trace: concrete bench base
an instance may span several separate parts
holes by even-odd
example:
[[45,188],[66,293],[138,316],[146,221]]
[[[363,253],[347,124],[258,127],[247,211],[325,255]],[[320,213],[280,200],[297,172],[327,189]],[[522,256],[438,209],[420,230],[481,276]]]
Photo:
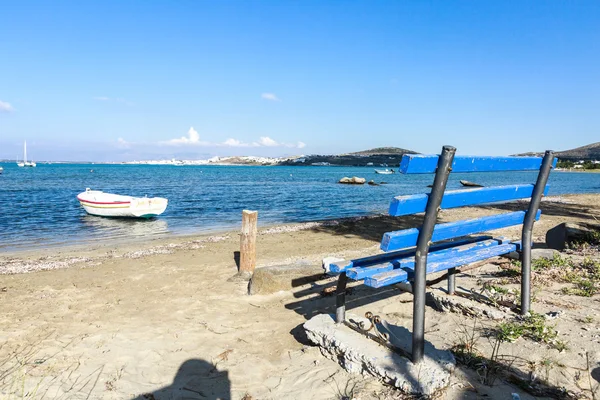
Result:
[[[322,354],[331,359],[340,363],[343,368],[352,373],[375,377],[387,384],[395,386],[406,393],[430,395],[448,386],[450,382],[450,377],[455,367],[455,359],[451,352],[436,349],[427,341],[425,345],[425,355],[421,363],[415,365],[409,359],[402,356],[351,329],[343,324],[336,324],[333,315],[327,314],[320,314],[307,321],[304,325],[308,338],[314,343],[320,346]],[[388,332],[393,345],[410,353],[412,343],[412,335],[406,328],[394,326],[383,321],[378,327],[382,332]],[[365,321],[369,325],[365,318],[347,313],[347,321]]]
[[513,317],[514,315],[508,307],[495,307],[476,301],[475,298],[471,299],[455,295],[449,295],[439,289],[435,289],[427,293],[427,303],[439,311],[456,313],[478,318],[485,318],[495,320],[500,320]]

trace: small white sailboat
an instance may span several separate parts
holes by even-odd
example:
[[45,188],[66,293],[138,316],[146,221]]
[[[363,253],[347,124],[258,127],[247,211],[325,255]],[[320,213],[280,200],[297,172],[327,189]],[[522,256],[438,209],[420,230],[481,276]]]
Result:
[[86,188],[86,191],[79,194],[77,198],[82,206],[88,214],[99,216],[110,217],[151,218],[160,215],[166,210],[168,203],[168,199],[159,197],[149,198],[146,197],[142,198],[106,193]]
[[36,167],[36,163],[32,161],[31,162],[27,162],[27,155],[26,140],[24,143],[24,151],[23,162],[17,162],[18,167]]
[[385,175],[389,174],[393,174],[394,172],[393,168],[392,170],[384,169],[386,170],[381,170],[375,169],[375,173],[380,174],[385,174]]
[[0,167],[0,174],[4,173],[3,172],[3,167]]

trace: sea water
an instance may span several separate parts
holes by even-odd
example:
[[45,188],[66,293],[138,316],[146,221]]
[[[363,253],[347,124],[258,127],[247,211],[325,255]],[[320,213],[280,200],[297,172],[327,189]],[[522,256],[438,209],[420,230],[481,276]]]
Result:
[[[428,192],[427,185],[432,183],[433,175],[379,175],[370,167],[299,167],[133,165],[83,164],[38,164],[38,168],[19,168],[14,164],[4,163],[4,172],[0,177],[0,252],[111,239],[125,239],[158,237],[162,235],[203,233],[240,227],[242,209],[258,210],[260,225],[322,220],[387,212],[390,201],[394,196]],[[87,215],[75,197],[87,188],[132,196],[166,197],[170,201],[167,210],[160,217],[149,220],[109,219]],[[600,174],[586,173],[552,172],[550,180],[550,195],[600,192]],[[537,174],[532,172],[451,174],[448,189],[461,188],[459,180],[464,179],[484,185],[497,185],[535,182]],[[387,184],[378,186],[360,185],[343,185],[336,183],[344,176],[357,176]]]

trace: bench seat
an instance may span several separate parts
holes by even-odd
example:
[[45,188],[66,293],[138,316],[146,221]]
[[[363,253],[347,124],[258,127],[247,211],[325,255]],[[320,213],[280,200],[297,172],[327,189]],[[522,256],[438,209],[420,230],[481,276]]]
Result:
[[[521,245],[520,241],[516,242],[502,242],[498,240],[493,240],[486,242],[482,242],[472,245],[451,249],[454,251],[448,253],[444,250],[437,252],[429,253],[426,268],[426,273],[430,274],[470,264],[479,261],[489,259],[493,257],[504,255],[520,250]],[[405,261],[408,265],[382,272],[365,277],[364,284],[369,287],[378,288],[394,284],[408,281],[414,279],[414,257]]]
[[[502,238],[479,237],[444,243],[432,248],[428,255],[426,273],[428,274],[462,266],[475,262],[519,251],[521,247],[521,241],[512,242]],[[378,256],[372,256],[331,265],[331,269],[340,272],[345,272],[348,278],[356,281],[363,280],[365,285],[377,288],[412,280],[414,275],[415,253],[414,248],[401,252],[397,252],[396,257],[391,258],[389,253]]]

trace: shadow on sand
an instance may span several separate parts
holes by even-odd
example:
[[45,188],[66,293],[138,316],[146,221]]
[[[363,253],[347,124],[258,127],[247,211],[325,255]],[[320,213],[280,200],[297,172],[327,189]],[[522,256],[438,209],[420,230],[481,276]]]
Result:
[[171,385],[157,390],[150,393],[145,393],[134,398],[133,400],[164,400],[162,399],[174,400],[185,399],[189,400],[196,399],[227,400],[231,399],[231,385],[227,371],[219,371],[215,369],[214,365],[206,361],[199,359],[191,359],[184,362],[180,367]]
[[[395,217],[385,215],[355,219],[343,219],[337,224],[326,224],[313,228],[313,232],[327,233],[338,236],[344,236],[349,238],[356,237],[379,243],[383,237],[384,233],[399,230],[421,226],[423,219],[423,214]],[[542,215],[561,217],[585,219],[593,219],[593,214],[600,218],[600,215],[593,205],[551,202],[541,202]],[[485,206],[472,207],[495,213],[526,210],[528,203],[520,201],[514,201],[505,203]],[[442,214],[437,223],[443,223],[456,220],[459,218],[446,218]],[[462,210],[468,210],[470,207],[463,207]],[[468,219],[474,217],[465,217],[459,219]]]
[[[391,217],[387,216],[350,220],[342,220],[338,225],[325,225],[312,229],[316,232],[327,233],[338,236],[357,237],[377,243],[381,241],[383,234],[387,232],[421,226],[423,214],[404,217]],[[310,287],[294,292],[295,301],[285,305],[286,308],[300,314],[307,320],[321,313],[335,314],[335,299],[334,290],[337,282],[326,276],[312,283]],[[526,371],[503,367],[498,376],[505,383],[496,383],[506,390],[518,392],[517,386],[533,396],[558,399],[575,399],[574,395],[546,382],[528,383],[526,379]],[[403,292],[393,286],[375,289],[361,285],[347,289],[346,308],[349,312],[354,309],[381,300],[397,296],[397,302],[412,303],[412,295]],[[589,219],[596,211],[589,206],[582,204],[543,202],[541,206],[542,214],[558,217]],[[473,390],[465,390],[464,399],[482,398],[492,388],[481,383],[474,372],[469,373],[467,368],[463,367],[466,379],[471,380]],[[522,210],[527,209],[527,204],[522,202],[503,203],[478,208],[494,213]],[[289,331],[299,343],[311,346],[302,323]],[[600,366],[590,372],[593,379],[600,381]],[[406,327],[395,327],[403,332],[405,339],[410,337],[411,333]],[[429,309],[425,318],[435,318],[435,311]],[[292,287],[297,287],[308,282],[292,282]],[[491,366],[494,361],[481,359]],[[431,283],[437,283],[444,277],[439,277]],[[544,243],[537,243],[537,247],[544,247]],[[441,217],[439,222],[450,222]]]
[[[562,203],[546,201],[541,201],[540,208],[542,212],[542,218],[544,215],[551,216],[574,218],[578,218],[586,220],[591,218],[593,214],[599,215],[597,209],[592,205],[569,203]],[[481,207],[485,209],[503,211],[513,211],[526,210],[527,204],[520,202],[507,202],[509,203],[497,204]]]

